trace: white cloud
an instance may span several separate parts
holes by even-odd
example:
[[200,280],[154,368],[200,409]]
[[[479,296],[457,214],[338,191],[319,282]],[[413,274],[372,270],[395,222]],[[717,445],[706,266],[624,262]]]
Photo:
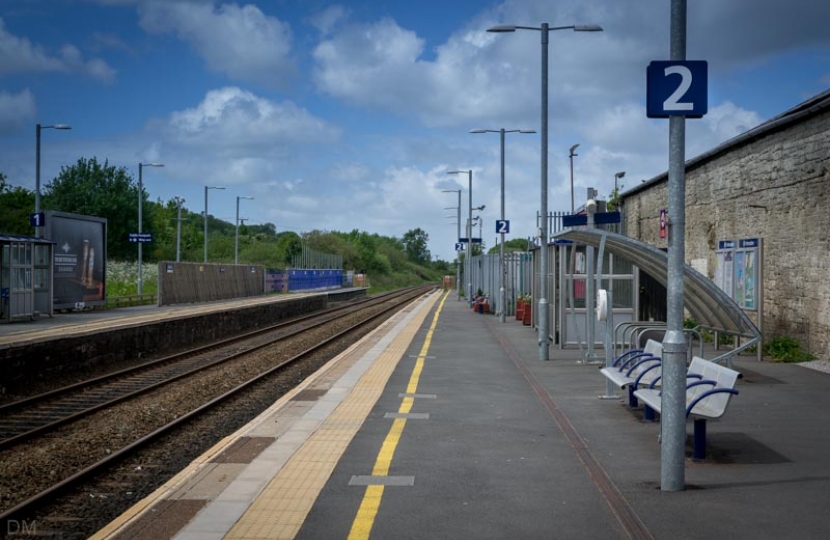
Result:
[[147,31],[153,33],[172,33],[192,47],[205,61],[211,70],[223,73],[234,79],[266,84],[273,87],[281,87],[295,72],[295,66],[290,57],[292,34],[289,25],[273,17],[267,16],[255,5],[222,4],[216,8],[212,3],[174,2],[152,2],[139,5],[140,25]]
[[312,26],[316,28],[321,34],[326,35],[330,33],[332,29],[348,15],[348,10],[340,5],[331,5],[321,12],[317,14],[310,19]]
[[0,135],[16,133],[28,128],[33,124],[36,112],[36,105],[34,96],[30,90],[26,89],[17,94],[0,91]]
[[708,113],[704,116],[703,120],[708,129],[711,134],[713,146],[739,135],[757,126],[762,122],[762,118],[756,112],[743,109],[737,106],[731,102],[727,101],[709,109]]
[[172,113],[168,125],[168,131],[172,139],[184,144],[231,149],[256,151],[290,142],[323,142],[335,139],[339,133],[338,129],[330,125],[289,101],[277,103],[236,87],[227,87],[208,92],[202,102],[196,107]]
[[515,74],[526,70],[501,61],[498,53],[491,55],[485,49],[492,40],[481,39],[481,29],[462,32],[437,49],[435,61],[425,60],[425,41],[415,33],[401,27],[393,20],[386,18],[372,24],[353,24],[318,45],[312,54],[316,62],[314,77],[320,91],[354,104],[386,110],[402,116],[414,116],[427,125],[453,125],[484,117],[515,116],[531,93],[515,83]]
[[82,73],[106,83],[110,83],[114,80],[116,72],[107,63],[100,59],[85,60],[78,48],[70,44],[64,44],[56,54],[52,54],[42,46],[33,43],[27,39],[15,36],[6,29],[4,21],[0,18],[0,73],[56,72],[63,73]]

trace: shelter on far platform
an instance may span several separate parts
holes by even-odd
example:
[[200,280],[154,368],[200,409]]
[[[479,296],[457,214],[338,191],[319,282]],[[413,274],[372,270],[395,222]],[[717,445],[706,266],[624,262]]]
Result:
[[43,315],[53,316],[53,264],[54,242],[41,238],[0,234],[0,324],[23,320],[30,320]]

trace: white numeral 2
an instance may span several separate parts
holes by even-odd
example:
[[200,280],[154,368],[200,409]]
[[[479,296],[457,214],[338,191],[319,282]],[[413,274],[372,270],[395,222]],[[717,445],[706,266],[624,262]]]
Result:
[[682,78],[680,85],[663,104],[664,110],[669,111],[676,111],[693,110],[693,104],[688,102],[678,102],[686,94],[692,83],[692,72],[685,66],[676,65],[665,68],[664,73],[667,76],[673,74],[679,74]]

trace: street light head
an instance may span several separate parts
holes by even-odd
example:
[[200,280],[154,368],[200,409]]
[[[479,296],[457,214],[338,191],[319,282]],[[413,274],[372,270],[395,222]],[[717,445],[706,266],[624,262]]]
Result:
[[615,178],[623,178],[625,175],[625,171],[622,171],[615,173]]
[[441,190],[441,192],[450,193],[450,192],[453,193],[461,192],[463,190],[459,189],[444,189],[446,190]]
[[576,156],[575,151],[580,145],[581,144],[577,143],[570,147],[569,152],[571,156]]
[[469,130],[469,133],[473,134],[477,134],[486,133],[490,130],[482,129],[473,129]]
[[160,163],[139,163],[140,166],[145,167],[164,167],[164,164]]
[[70,130],[72,129],[70,125],[64,124],[58,124],[51,126],[54,129],[66,130]]
[[516,25],[498,25],[488,29],[487,32],[496,33],[500,33],[515,32],[517,28]]
[[602,27],[598,25],[591,24],[589,25],[575,25],[573,28],[575,32],[599,32],[604,31]]
[[521,129],[520,128],[519,133],[524,134],[533,134],[537,133],[536,130],[528,129]]

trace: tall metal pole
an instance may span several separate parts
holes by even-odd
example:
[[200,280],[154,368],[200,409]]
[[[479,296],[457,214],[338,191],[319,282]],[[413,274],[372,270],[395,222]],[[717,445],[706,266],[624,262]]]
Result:
[[[594,361],[595,335],[595,305],[596,291],[594,277],[595,263],[594,246],[588,245],[586,251],[586,267],[585,271],[586,277],[585,289],[586,303],[586,355],[584,360],[586,364]],[[588,199],[585,206],[587,217],[587,228],[592,230],[595,226],[595,222],[596,202],[593,197],[593,188],[588,188]]]
[[541,241],[540,252],[541,262],[540,266],[539,315],[539,355],[541,360],[549,360],[549,336],[547,286],[548,227],[547,222],[548,218],[547,201],[548,190],[547,173],[548,127],[548,44],[550,31],[570,29],[581,32],[594,32],[603,31],[599,25],[571,25],[551,28],[548,23],[543,23],[540,28],[512,25],[497,26],[490,28],[487,32],[513,32],[518,29],[537,30],[541,31],[542,58],[542,99],[541,192],[541,208],[540,217],[541,223],[539,235]]
[[539,360],[549,360],[549,334],[547,288],[548,260],[548,238],[547,225],[548,203],[548,155],[548,57],[549,23],[541,23],[542,68],[541,95],[542,101],[541,110],[541,191],[540,250],[540,280],[538,309],[539,315],[538,341],[539,347]]
[[[38,123],[36,126],[36,176],[35,205],[35,213],[39,214],[41,210],[40,170],[41,137],[42,125]],[[41,227],[35,227],[35,237],[41,237],[42,235]]]
[[[500,133],[500,139],[501,179],[500,188],[501,220],[505,221],[505,133],[511,133],[534,134],[535,130],[517,129],[506,130],[504,127],[498,130],[482,129],[473,129],[469,133]],[[500,288],[499,303],[499,314],[500,322],[505,323],[506,299],[506,288],[505,284],[506,274],[506,266],[504,260],[505,256],[504,249],[505,234],[503,230],[500,233],[500,247],[499,270],[500,274],[499,283]]]
[[143,241],[141,237],[142,232],[143,220],[143,167],[163,167],[163,164],[157,163],[144,163],[140,162],[139,165],[138,192],[138,232],[139,236],[138,241],[138,294],[143,295]]
[[[466,251],[464,267],[464,273],[467,278],[467,291],[468,305],[472,306],[472,275],[469,267],[471,255],[472,233],[471,223],[472,217],[472,179],[473,171],[471,170],[463,170],[447,171],[447,174],[457,174],[468,173],[468,217],[465,229],[467,236]],[[459,212],[459,228],[460,226],[460,210]],[[460,190],[459,192],[459,200],[460,198]]]
[[208,193],[209,187],[205,185],[204,192],[204,200],[205,204],[204,211],[204,218],[203,222],[204,228],[204,263],[206,264],[208,261]]
[[570,169],[570,179],[571,201],[571,215],[573,215],[575,211],[574,192],[574,177],[573,158],[578,155],[574,152],[579,145],[578,143],[570,147],[569,151]]
[[[499,272],[500,300],[499,319],[501,323],[505,322],[506,299],[505,280],[505,274],[506,268],[504,259],[505,253],[504,248],[505,234],[503,228],[500,233],[499,268]],[[501,158],[501,177],[500,192],[501,198],[500,219],[505,221],[505,128],[500,128]]]
[[[667,289],[667,331],[663,341],[663,377],[661,415],[661,491],[682,491],[685,487],[685,387],[686,361],[688,345],[683,330],[683,318],[684,294],[683,271],[685,255],[685,116],[671,116],[669,122],[669,161],[668,188],[670,229],[668,248]],[[686,24],[687,0],[671,0],[671,61],[682,61],[686,60]]]
[[472,307],[472,298],[473,294],[472,289],[472,270],[471,266],[472,246],[472,170],[468,170],[468,232],[467,236],[468,240],[466,248],[467,250],[467,255],[465,261],[465,271],[468,281],[468,289],[467,291],[468,305]]
[[138,295],[143,295],[143,243],[141,238],[143,217],[142,213],[143,201],[143,182],[142,177],[143,163],[139,162],[138,195],[138,235],[139,233],[138,244]]
[[[460,267],[461,269],[460,260],[460,253],[457,253],[456,262],[456,275],[457,297],[457,301],[461,301],[461,278]],[[457,238],[461,239],[460,238],[461,230],[461,189],[457,190],[458,197],[457,214]]]
[[182,203],[184,200],[178,197],[174,200],[176,200],[178,206],[177,211],[177,233],[176,256],[176,262],[180,262],[181,258],[181,223],[182,219],[181,217]]

